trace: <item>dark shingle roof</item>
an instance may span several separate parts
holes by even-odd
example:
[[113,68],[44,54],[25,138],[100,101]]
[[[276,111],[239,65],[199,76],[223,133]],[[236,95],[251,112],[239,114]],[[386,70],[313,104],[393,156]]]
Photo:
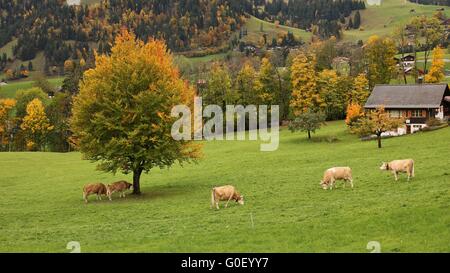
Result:
[[420,84],[416,85],[376,85],[366,103],[365,108],[376,108],[382,105],[386,108],[437,108],[441,105],[445,92],[448,88],[447,84]]

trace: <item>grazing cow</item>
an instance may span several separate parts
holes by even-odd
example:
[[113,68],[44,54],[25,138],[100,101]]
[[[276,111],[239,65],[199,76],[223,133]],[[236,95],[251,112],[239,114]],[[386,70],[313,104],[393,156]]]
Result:
[[218,210],[219,208],[219,201],[227,201],[225,208],[227,208],[228,204],[229,201],[233,199],[241,205],[244,205],[244,196],[239,194],[239,193],[235,188],[234,186],[228,185],[227,186],[217,187],[213,188],[211,192],[211,209],[214,205]]
[[118,181],[106,186],[107,190],[107,195],[110,201],[113,199],[111,197],[113,193],[118,192],[120,193],[119,197],[125,197],[125,191],[131,188],[132,186],[133,185],[125,181]]
[[101,200],[101,195],[107,195],[107,189],[105,185],[101,183],[98,183],[94,184],[89,184],[84,186],[83,191],[83,199],[84,199],[86,203],[88,203],[88,199],[87,199],[89,195],[96,194],[97,196],[97,200]]
[[324,173],[323,178],[320,183],[320,184],[324,190],[328,189],[332,190],[332,189],[335,184],[336,180],[344,180],[344,184],[343,186],[345,189],[345,184],[347,181],[350,182],[351,187],[353,188],[353,183],[352,172],[351,168],[347,167],[336,167],[328,169]]
[[411,159],[407,159],[405,160],[396,160],[389,162],[383,162],[381,168],[380,166],[380,170],[392,171],[394,175],[395,179],[395,181],[398,181],[398,173],[407,173],[408,179],[408,181],[410,181],[410,177],[414,177],[415,176],[414,171],[414,161]]

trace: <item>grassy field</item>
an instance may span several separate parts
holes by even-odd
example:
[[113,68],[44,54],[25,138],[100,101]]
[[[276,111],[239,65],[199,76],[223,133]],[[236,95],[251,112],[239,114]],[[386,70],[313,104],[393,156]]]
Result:
[[[196,165],[153,171],[142,178],[143,196],[107,201],[92,201],[87,205],[82,202],[81,189],[85,183],[100,181],[107,182],[129,177],[96,172],[94,164],[82,160],[79,153],[62,154],[52,153],[0,153],[0,252],[68,252],[65,245],[70,241],[80,241],[82,252],[333,252],[370,252],[365,248],[369,241],[381,242],[381,252],[450,252],[450,172],[448,168],[450,149],[450,128],[385,140],[383,149],[379,150],[374,142],[362,142],[347,133],[343,122],[333,122],[314,135],[315,141],[309,143],[303,134],[292,134],[286,130],[282,131],[279,151],[261,154],[258,142],[209,142],[204,145],[205,158]],[[347,164],[353,168],[355,189],[341,188],[331,191],[323,191],[318,183],[325,168]],[[233,203],[228,209],[214,210],[209,209],[210,190],[214,185],[233,184],[245,195],[246,203],[243,207]],[[394,182],[392,175],[378,169],[381,161],[409,157],[416,160],[416,176],[409,184],[403,174],[399,182]],[[335,135],[340,141],[333,143],[319,140]]]
[[[361,11],[362,23],[361,25],[364,31],[357,30],[345,31],[344,34],[344,39],[354,41],[361,40],[365,41],[372,35],[378,35],[380,36],[391,35],[397,26],[407,23],[412,17],[416,16],[425,15],[429,16],[435,13],[437,8],[441,8],[443,6],[425,5],[420,5],[404,0],[382,0],[382,4],[379,6],[370,6],[366,4],[366,10]],[[450,16],[450,10],[446,6],[444,13],[448,16]],[[414,13],[409,12],[414,9]]]
[[[0,98],[14,98],[17,91],[19,90],[28,89],[32,87],[34,82],[30,81],[26,80],[28,81],[14,81],[5,86],[1,86],[0,89]],[[64,79],[65,78],[59,77],[55,77],[57,78],[49,78],[48,81],[56,87],[57,86],[61,86]]]
[[226,57],[228,53],[217,53],[219,54],[208,55],[200,57],[193,57],[189,58],[182,55],[175,55],[175,62],[179,64],[182,64],[191,66],[195,66],[206,63],[216,61],[220,61],[226,58]]

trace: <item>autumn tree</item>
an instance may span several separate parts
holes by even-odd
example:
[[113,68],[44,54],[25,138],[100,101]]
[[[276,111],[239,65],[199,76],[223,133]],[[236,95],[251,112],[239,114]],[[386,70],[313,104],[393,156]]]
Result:
[[396,66],[395,57],[397,50],[394,42],[389,38],[381,38],[375,35],[369,38],[365,46],[364,53],[364,57],[367,67],[369,85],[371,89],[377,84],[385,84],[389,83],[393,76],[396,70]]
[[318,91],[322,100],[321,109],[324,109],[325,114],[328,119],[339,119],[343,117],[345,111],[346,99],[346,95],[340,87],[339,89],[339,81],[340,79],[335,70],[330,70],[326,69],[318,73],[317,78],[317,85]]
[[154,168],[163,168],[171,166],[176,163],[190,162],[200,156],[200,146],[187,140],[175,141],[171,135],[172,124],[177,119],[171,116],[172,108],[177,105],[186,105],[192,108],[195,90],[180,78],[178,70],[174,67],[172,57],[163,41],[150,39],[146,44],[124,29],[116,39],[110,55],[96,55],[96,67],[86,71],[80,86],[79,94],[74,98],[73,115],[71,121],[71,127],[79,144],[79,148],[86,158],[93,161],[99,161],[98,169],[114,173],[121,170],[124,174],[133,173],[133,194],[140,194],[140,179],[143,172],[147,173]]
[[34,77],[33,87],[39,88],[49,96],[53,96],[56,90],[55,89],[55,88],[48,80],[44,75],[40,74],[39,74],[35,76]]
[[26,113],[27,105],[33,100],[37,98],[38,99],[45,104],[46,104],[48,100],[48,96],[47,95],[41,88],[37,87],[33,87],[33,88],[22,90],[18,90],[15,97],[16,103],[16,116],[21,119],[25,117]]
[[365,104],[370,94],[369,89],[369,82],[365,75],[366,74],[359,74],[358,76],[354,78],[353,84],[353,88],[350,94],[349,102],[361,105]]
[[311,133],[315,133],[315,131],[321,128],[321,126],[325,124],[325,120],[326,116],[321,112],[317,112],[310,109],[306,110],[308,111],[302,113],[296,117],[293,121],[291,121],[289,125],[289,129],[293,132],[299,131],[306,132],[307,132],[308,138],[309,139],[311,139]]
[[350,103],[347,107],[346,114],[347,112],[345,122],[346,124],[350,129],[351,132],[353,127],[360,119],[360,118],[364,117],[364,110],[362,106],[360,104],[356,103]]
[[411,31],[413,37],[415,48],[421,48],[424,52],[424,73],[429,72],[427,71],[430,54],[433,48],[446,38],[445,37],[448,33],[444,30],[440,20],[435,16],[428,17],[428,16],[423,15],[412,18],[409,24]]
[[44,105],[40,100],[36,98],[31,101],[27,106],[26,111],[26,115],[23,119],[22,123],[20,127],[25,133],[27,141],[27,146],[28,150],[39,150],[45,148],[47,137],[50,132],[53,128],[48,119],[46,115]]
[[66,152],[70,151],[69,139],[72,134],[71,133],[69,123],[69,119],[71,114],[72,104],[72,96],[68,93],[61,92],[57,92],[50,102],[46,109],[46,113],[49,119],[50,123],[54,126],[53,130],[49,133],[48,139],[49,145],[52,151],[61,152]]
[[315,44],[315,48],[317,59],[316,57],[317,61],[316,65],[319,70],[327,69],[331,69],[332,67],[331,66],[333,62],[333,59],[338,56],[337,47],[337,40],[335,37],[331,37],[331,38],[323,42],[322,42]]
[[276,73],[276,68],[273,66],[268,58],[262,58],[260,69],[257,78],[257,87],[260,100],[261,104],[273,104],[277,102],[279,98],[279,92],[278,94],[279,89],[277,83]]
[[13,111],[16,104],[16,101],[13,99],[0,99],[0,150],[5,150],[2,148],[6,145],[10,145],[10,140],[11,142],[10,135],[11,131],[13,128],[14,122]]
[[246,62],[238,73],[236,78],[235,87],[237,91],[240,98],[240,103],[244,105],[248,105],[252,104],[256,105],[259,104],[259,101],[255,83],[256,77],[256,72],[251,63]]
[[319,109],[323,102],[317,89],[317,82],[315,69],[316,65],[315,56],[311,54],[299,53],[293,60],[291,68],[292,94],[290,105],[293,115],[297,116],[309,109]]
[[210,77],[208,82],[208,86],[202,94],[203,98],[203,102],[206,104],[215,104],[219,105],[225,109],[226,104],[234,104],[238,99],[236,92],[233,90],[232,81],[230,74],[228,70],[224,65],[219,63],[214,63],[211,70]]
[[444,72],[445,68],[444,57],[444,52],[442,48],[438,46],[433,51],[433,56],[432,65],[429,71],[425,76],[425,82],[430,83],[438,83],[442,81],[445,77],[445,73]]
[[378,148],[382,148],[381,138],[382,134],[389,131],[395,130],[400,127],[401,127],[404,122],[403,118],[391,118],[388,112],[386,112],[383,105],[375,110],[368,112],[364,117],[359,120],[353,130],[356,133],[361,136],[365,136],[373,134],[377,136]]

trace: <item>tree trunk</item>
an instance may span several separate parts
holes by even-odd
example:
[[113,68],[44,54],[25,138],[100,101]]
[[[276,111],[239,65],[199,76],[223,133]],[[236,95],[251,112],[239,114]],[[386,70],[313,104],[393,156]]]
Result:
[[308,129],[308,139],[311,139],[311,133]]
[[140,178],[143,170],[142,169],[138,169],[134,171],[133,172],[133,194],[138,195],[142,194],[141,193],[140,188]]
[[377,135],[378,147],[378,148],[382,148],[381,138],[381,134],[379,135]]

